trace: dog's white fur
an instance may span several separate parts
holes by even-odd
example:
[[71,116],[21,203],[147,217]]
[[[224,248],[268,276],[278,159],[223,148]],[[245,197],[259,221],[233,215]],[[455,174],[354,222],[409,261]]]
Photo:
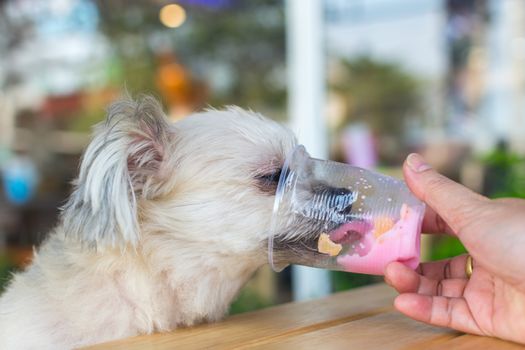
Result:
[[169,123],[156,101],[146,96],[138,101],[124,100],[110,107],[107,120],[96,128],[94,136],[84,155],[75,189],[63,210],[60,222],[35,254],[32,263],[24,272],[16,274],[0,301],[0,349],[66,349],[141,334],[165,331],[203,321],[214,321],[222,317],[238,291],[255,270],[266,262],[265,246],[274,193],[266,191],[257,176],[270,173],[282,165],[283,157],[294,147],[295,139],[287,129],[259,115],[234,107],[221,111],[211,110],[193,115],[177,123]]

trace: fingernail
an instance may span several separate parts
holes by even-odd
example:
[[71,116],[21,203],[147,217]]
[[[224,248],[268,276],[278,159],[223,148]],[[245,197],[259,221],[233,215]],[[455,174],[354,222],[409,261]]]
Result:
[[407,164],[409,168],[413,171],[417,173],[423,172],[427,170],[431,169],[431,167],[423,158],[423,157],[418,154],[414,153],[411,153],[407,158]]

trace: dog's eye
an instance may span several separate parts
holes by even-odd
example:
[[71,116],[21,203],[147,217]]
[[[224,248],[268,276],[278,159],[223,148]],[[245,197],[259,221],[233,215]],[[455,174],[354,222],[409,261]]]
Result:
[[276,169],[276,170],[270,173],[259,175],[256,178],[258,182],[258,186],[262,191],[266,193],[275,194],[281,173],[282,169]]
[[282,169],[279,169],[271,173],[258,176],[258,179],[262,181],[279,183],[278,182],[281,174]]

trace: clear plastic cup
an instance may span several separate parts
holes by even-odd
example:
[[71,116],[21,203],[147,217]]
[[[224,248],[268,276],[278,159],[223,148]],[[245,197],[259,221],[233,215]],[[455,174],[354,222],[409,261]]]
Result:
[[314,267],[360,273],[382,275],[387,264],[393,261],[400,261],[414,270],[418,265],[420,257],[420,242],[421,224],[426,206],[412,194],[403,181],[371,171],[335,162],[311,158],[303,146],[298,146],[286,160],[279,180],[270,228],[269,249],[269,261],[274,270],[279,271],[291,263]]

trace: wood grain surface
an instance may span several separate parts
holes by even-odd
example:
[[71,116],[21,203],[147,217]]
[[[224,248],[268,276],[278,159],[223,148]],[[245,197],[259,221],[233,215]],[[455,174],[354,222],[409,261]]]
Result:
[[338,293],[322,299],[298,303],[291,303],[230,317],[219,323],[200,325],[192,328],[180,329],[164,334],[156,334],[120,340],[85,348],[93,350],[131,350],[146,349],[150,350],[181,349],[364,349],[423,349],[427,350],[444,349],[525,349],[520,345],[491,338],[468,335],[441,328],[434,327],[411,320],[393,309],[392,303],[396,293],[383,283],[346,292]]

